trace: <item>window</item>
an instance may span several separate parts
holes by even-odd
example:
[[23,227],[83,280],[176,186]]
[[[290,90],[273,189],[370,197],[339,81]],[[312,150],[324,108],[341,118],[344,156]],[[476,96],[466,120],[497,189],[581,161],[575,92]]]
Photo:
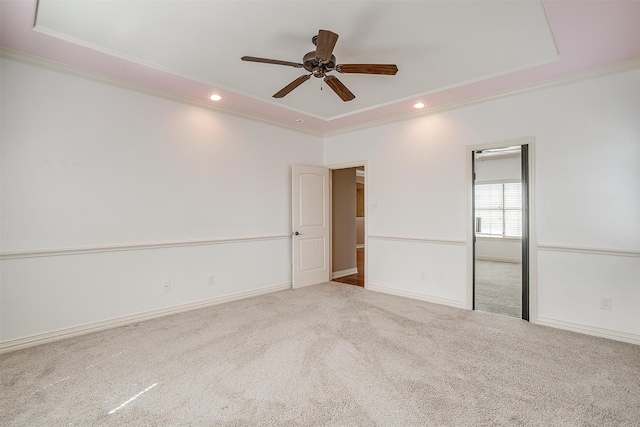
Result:
[[500,183],[475,184],[475,207],[476,235],[480,236],[503,237],[513,237],[520,238],[522,235],[522,211],[521,188],[520,182],[504,182]]

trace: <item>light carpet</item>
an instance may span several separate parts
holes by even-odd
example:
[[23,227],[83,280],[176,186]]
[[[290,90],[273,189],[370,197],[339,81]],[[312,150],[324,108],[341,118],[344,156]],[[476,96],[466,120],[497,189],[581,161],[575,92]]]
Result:
[[522,263],[516,263],[476,260],[475,265],[475,308],[478,310],[496,314],[500,314],[520,318],[522,317]]
[[640,346],[533,325],[518,319],[452,308],[370,291],[355,286],[329,283],[300,289],[284,291],[192,311],[0,355],[1,383],[0,424],[4,426],[110,425],[151,426],[242,426],[279,425],[382,426],[477,425],[544,426],[572,425],[601,426],[640,425]]

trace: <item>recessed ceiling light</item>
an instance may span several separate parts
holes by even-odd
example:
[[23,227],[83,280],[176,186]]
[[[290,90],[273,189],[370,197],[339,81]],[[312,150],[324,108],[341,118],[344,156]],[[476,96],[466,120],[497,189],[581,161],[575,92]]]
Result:
[[425,104],[421,102],[417,102],[419,103],[414,104],[414,107],[418,109],[424,108],[425,106]]
[[296,121],[299,125],[300,124],[304,123],[304,120],[302,119],[296,119]]
[[211,95],[210,94],[209,99],[211,99],[213,101],[219,101],[223,98],[219,95],[215,94]]

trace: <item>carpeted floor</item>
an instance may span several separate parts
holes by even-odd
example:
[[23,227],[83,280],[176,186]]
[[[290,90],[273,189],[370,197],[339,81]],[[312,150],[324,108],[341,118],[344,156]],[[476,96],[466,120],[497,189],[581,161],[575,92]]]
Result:
[[356,286],[330,283],[233,302],[1,355],[0,426],[106,426],[256,426],[260,425],[457,426],[499,425],[520,426],[640,426],[640,347],[634,345],[533,325],[518,319],[452,308],[374,292]]
[[522,317],[522,264],[516,263],[476,260],[475,263],[476,268],[475,273],[475,309],[478,310],[496,314],[500,314],[520,318]]

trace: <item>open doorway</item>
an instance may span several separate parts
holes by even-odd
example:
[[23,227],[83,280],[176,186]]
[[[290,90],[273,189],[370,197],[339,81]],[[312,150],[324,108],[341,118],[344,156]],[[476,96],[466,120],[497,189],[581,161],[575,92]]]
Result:
[[331,237],[332,245],[331,255],[332,259],[332,270],[331,277],[333,281],[364,287],[365,282],[365,171],[364,165],[341,169],[332,169],[331,178],[332,233]]
[[520,318],[529,320],[529,267],[528,244],[529,223],[528,184],[528,146],[525,144],[483,149],[472,151],[472,161],[473,181],[472,186],[473,236],[473,309],[492,313]]

